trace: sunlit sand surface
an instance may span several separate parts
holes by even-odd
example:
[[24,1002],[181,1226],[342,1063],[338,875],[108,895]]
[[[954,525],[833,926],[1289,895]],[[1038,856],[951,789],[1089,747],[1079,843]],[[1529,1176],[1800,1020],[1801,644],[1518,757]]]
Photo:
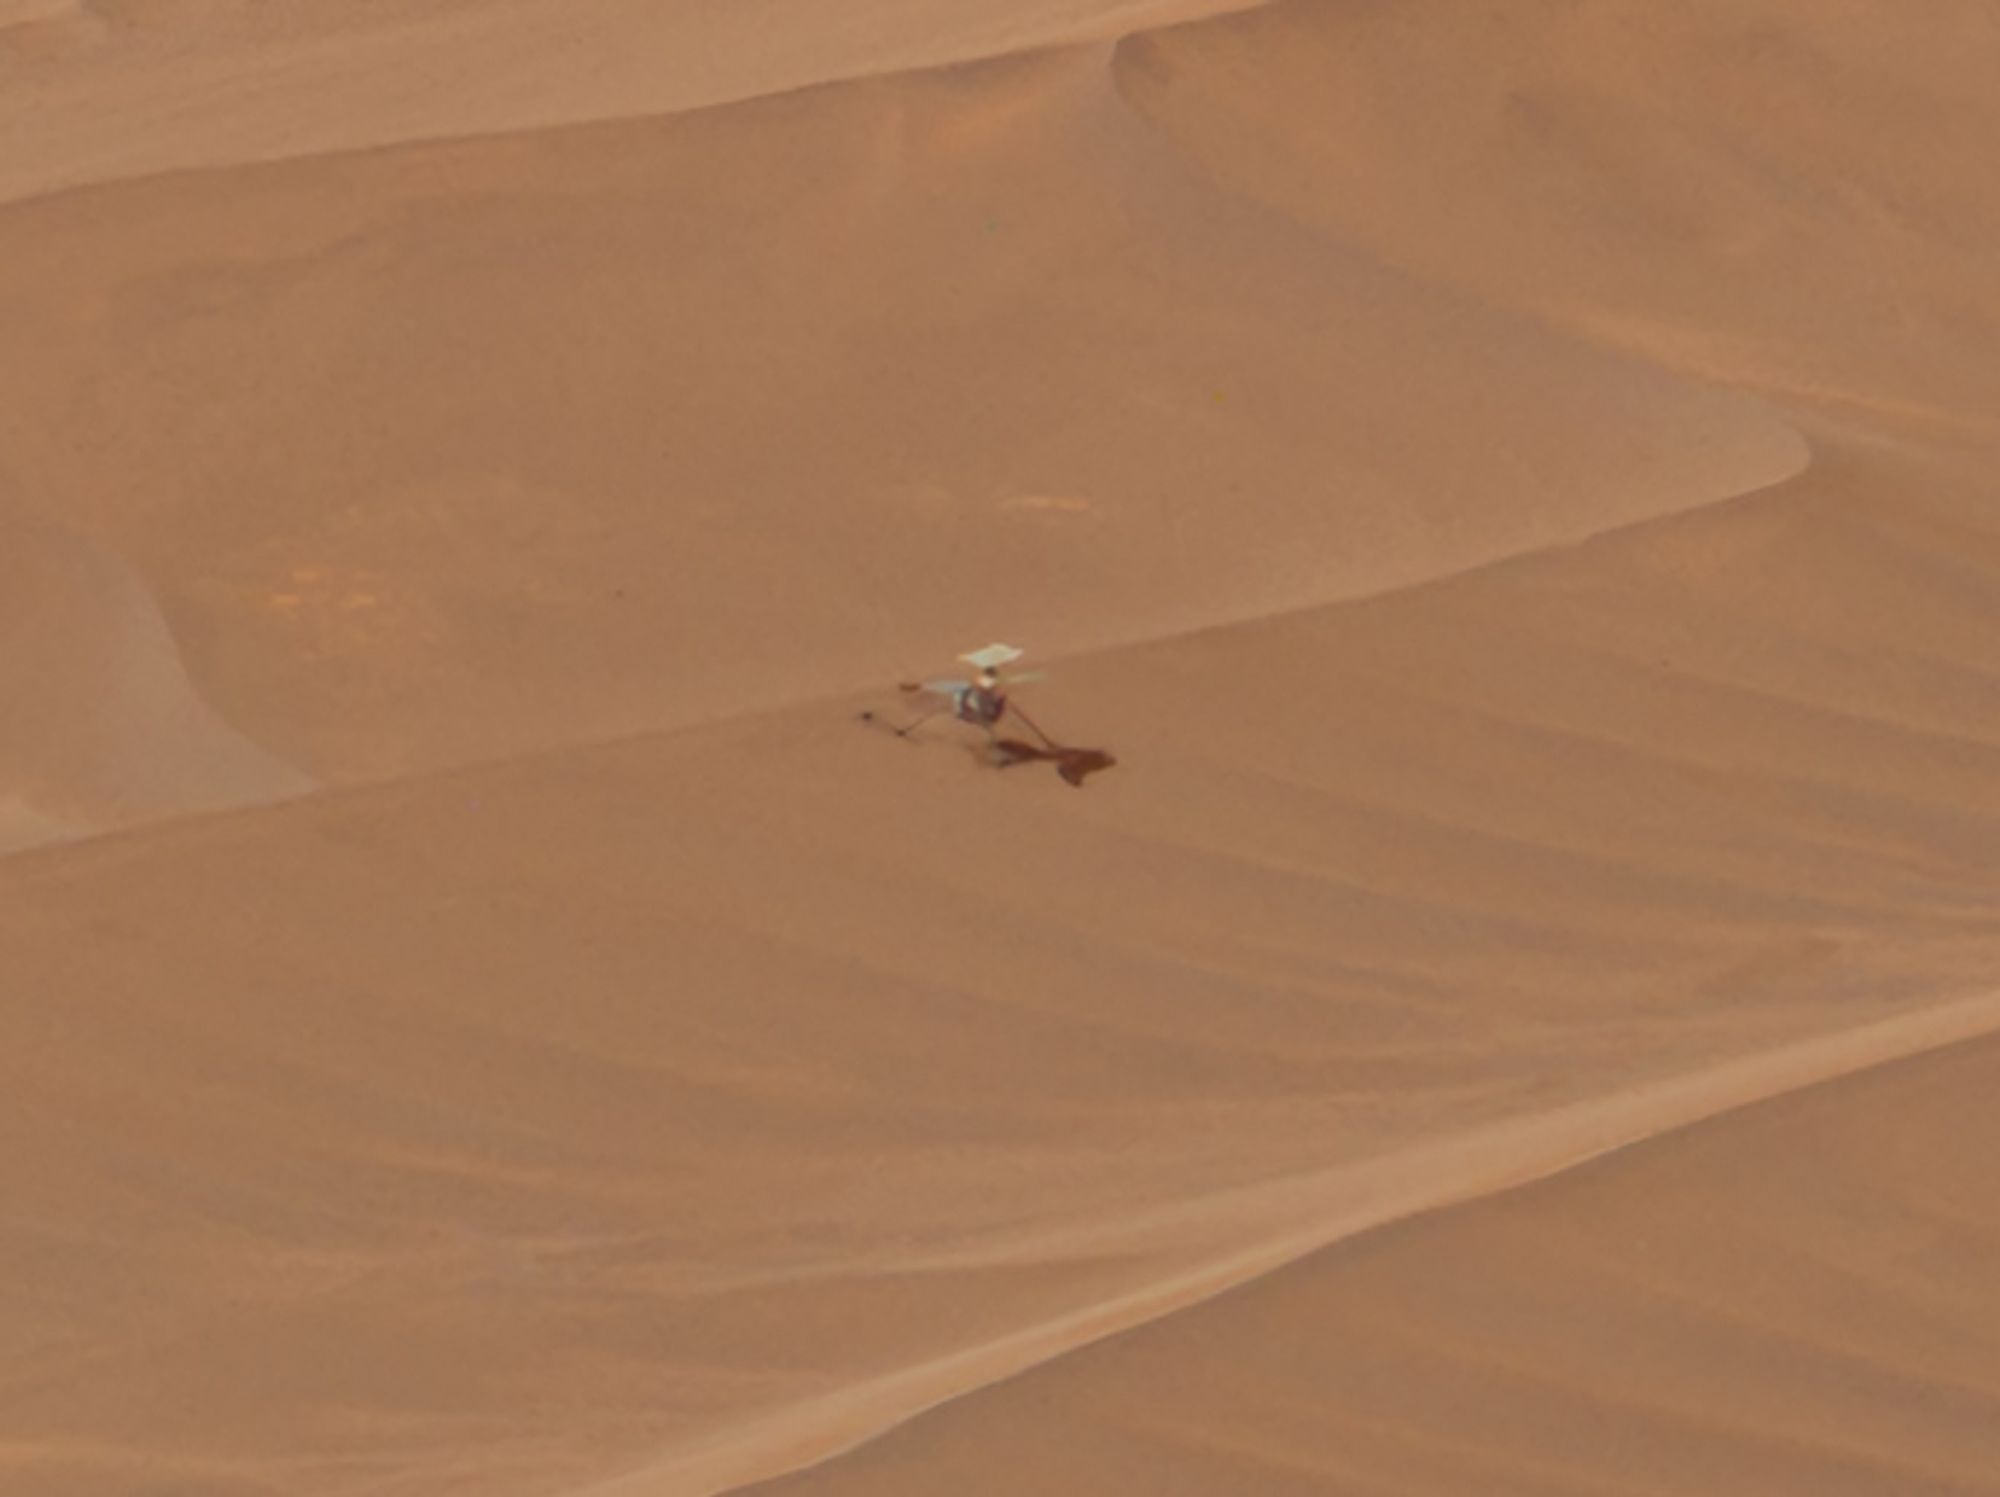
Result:
[[[2000,1492],[1994,1034],[2000,1027],[1999,189],[2000,32],[1986,6],[1745,4],[1152,6],[1081,0],[745,4],[18,0],[0,11],[0,899],[0,1487],[56,1497],[685,1497],[722,1492],[1211,1494]],[[1078,788],[944,720],[898,741],[899,692],[992,639],[1028,647],[1034,721],[1118,760]]]

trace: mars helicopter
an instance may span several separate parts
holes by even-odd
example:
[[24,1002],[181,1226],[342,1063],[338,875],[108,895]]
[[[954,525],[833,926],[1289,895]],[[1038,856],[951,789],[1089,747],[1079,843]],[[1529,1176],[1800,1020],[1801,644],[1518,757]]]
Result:
[[[1010,645],[995,643],[956,657],[974,668],[972,676],[899,683],[907,696],[936,698],[938,702],[892,732],[905,740],[924,724],[946,715],[978,728],[986,735],[993,763],[1002,768],[1026,762],[1053,762],[1064,781],[1080,789],[1088,775],[1116,765],[1109,751],[1063,745],[1051,738],[1011,697],[1010,688],[1043,678],[1044,672],[1004,674],[1001,669],[1024,657],[1025,651]],[[1003,726],[1010,716],[1026,726],[1038,743],[1004,735]],[[863,712],[863,719],[874,720],[874,713]]]

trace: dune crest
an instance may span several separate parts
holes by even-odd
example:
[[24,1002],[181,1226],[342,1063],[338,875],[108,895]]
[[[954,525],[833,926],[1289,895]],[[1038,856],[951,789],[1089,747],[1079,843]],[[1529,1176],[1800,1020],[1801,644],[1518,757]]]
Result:
[[741,0],[724,7],[683,0],[359,0],[337,6],[298,0],[7,0],[0,8],[0,130],[10,147],[0,165],[0,202],[107,181],[452,138],[686,111],[833,82],[1121,35],[1142,26],[1234,9],[1255,0],[870,0],[832,10],[805,0]]
[[[1860,1073],[1838,1071],[1517,1190],[1384,1227],[1376,1238],[1324,1248],[1195,1307],[924,1411],[914,1423],[817,1470],[732,1490],[770,1494],[1024,1493],[1035,1490],[1324,1492],[1367,1480],[1411,1493],[1538,1492],[1628,1481],[1641,1451],[1647,1491],[1704,1493],[1750,1481],[1767,1494],[1993,1491],[2000,1452],[2000,1318],[1976,1282],[2000,1228],[2000,1203],[1961,1135],[1991,1126],[2000,1059],[1988,1014],[1933,1055],[1905,1049],[1885,1030],[1858,1037]],[[642,1478],[600,1489],[604,1497],[658,1497],[710,1489]],[[1772,1197],[1789,1207],[1786,1234],[1769,1235]]]
[[[1212,1316],[1208,1301],[1237,1294],[1352,1237],[1538,1184],[1624,1150],[1653,1143],[1769,1101],[2000,1034],[2000,997],[1989,996],[1828,1036],[1636,1089],[1306,1179],[1271,1182],[1178,1207],[1183,1231],[1211,1217],[1229,1224],[1222,1235],[1263,1240],[1120,1297],[790,1409],[766,1424],[733,1432],[665,1462],[577,1492],[573,1497],[710,1497],[723,1492],[893,1491],[882,1470],[895,1451],[843,1459],[961,1400],[976,1400],[1018,1379],[1031,1386],[1063,1360],[1106,1340],[1181,1316]],[[949,1478],[954,1490],[978,1490],[972,1467],[984,1470],[990,1490],[1019,1492],[1027,1485],[984,1452]],[[1146,1235],[1127,1222],[1101,1246],[1115,1252]],[[917,1467],[926,1492],[940,1479],[933,1452]],[[1087,1244],[1069,1242],[1060,1250],[1082,1257]],[[975,1413],[966,1422],[983,1436],[982,1415]]]
[[2000,196],[1984,166],[1985,143],[2000,129],[2000,37],[1984,4],[1942,5],[1935,29],[1918,38],[1890,0],[1864,0],[1829,14],[1783,0],[1698,0],[1666,10],[1642,0],[1512,14],[1499,7],[1280,4],[1188,27],[1141,33],[1120,46],[1118,82],[1135,107],[1217,181],[1404,266],[1585,328],[1717,381],[1805,398],[1820,386],[1966,413],[1990,411],[1997,387],[1986,320],[1992,278],[1976,247],[2000,234]]

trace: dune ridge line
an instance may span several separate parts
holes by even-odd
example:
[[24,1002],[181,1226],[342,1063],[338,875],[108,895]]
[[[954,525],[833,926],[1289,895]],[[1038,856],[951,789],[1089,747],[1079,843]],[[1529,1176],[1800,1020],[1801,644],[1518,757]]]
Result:
[[[27,837],[10,847],[0,839],[0,865],[44,850],[52,854],[114,840],[126,843],[169,828],[255,815],[287,806],[356,797],[386,787],[448,782],[460,776],[500,772],[516,766],[552,762],[566,755],[676,737],[809,708],[850,705],[869,693],[886,689],[887,681],[855,681],[829,692],[786,697],[634,733],[598,736],[465,762],[426,767],[391,776],[348,783],[308,782],[291,794],[268,795],[213,807],[197,807],[95,828],[63,826],[60,837]],[[1779,423],[1799,441],[1798,467],[1761,483],[1719,496],[1697,500],[1676,511],[1614,523],[1592,532],[1484,559],[1435,575],[1394,583],[1380,589],[1198,622],[1188,627],[1111,640],[1087,649],[1037,657],[1049,665],[1089,660],[1158,647],[1413,592],[1610,537],[1641,531],[1696,514],[1754,500],[1811,473],[1814,463],[1813,444],[1798,428]]]
[[[240,6],[222,5],[191,14],[109,18],[83,0],[0,0],[0,70],[22,78],[18,110],[0,96],[0,121],[19,142],[0,175],[0,204],[31,202],[85,188],[206,171],[598,123],[666,117],[902,73],[975,64],[1226,16],[1269,0],[1119,0],[1029,8],[986,3],[929,8],[896,0],[828,25],[784,0],[728,8],[663,6],[624,0],[512,0],[468,11],[417,2],[345,25],[308,17],[247,28]],[[292,77],[285,103],[275,109],[260,79],[279,68]],[[431,79],[443,59],[455,62],[456,84],[440,90]],[[597,45],[578,48],[575,37],[595,32]]]
[[[1547,1180],[1605,1157],[1751,1106],[2000,1033],[2000,991],[1828,1034],[1609,1095],[1305,1176],[1233,1190],[1157,1214],[1182,1216],[1239,1208],[1269,1213],[1277,1235],[1099,1305],[779,1411],[645,1468],[571,1491],[567,1497],[720,1497],[838,1459],[930,1412],[1105,1339],[1222,1296],[1334,1245],[1376,1229]],[[1330,1190],[1347,1197],[1332,1215],[1288,1225]]]

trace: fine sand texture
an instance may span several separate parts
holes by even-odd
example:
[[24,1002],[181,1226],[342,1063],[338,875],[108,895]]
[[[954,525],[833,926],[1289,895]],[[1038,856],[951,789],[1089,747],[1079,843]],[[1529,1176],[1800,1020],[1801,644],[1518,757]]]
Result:
[[[2000,1198],[1990,1177],[2000,1026],[2000,292],[2000,10],[1860,3],[1135,5],[1109,0],[694,4],[587,0],[89,0],[0,13],[0,1182],[0,1490],[68,1497],[702,1497],[735,1490],[1161,1497],[2000,1493]],[[1035,721],[1119,761],[1079,789],[944,722],[900,740],[897,687],[995,638],[1029,647]]]
[[778,1494],[1024,1493],[1042,1491],[1501,1494],[1596,1492],[1817,1494],[1993,1492],[2000,1467],[2000,1325],[1990,1268],[2000,1244],[2000,1191],[1976,1138],[1991,1136],[2000,1107],[2000,1047],[1989,1039],[1719,1118],[1535,1187],[1384,1229],[1264,1277],[1245,1288],[933,1411],[847,1459],[753,1490]]

